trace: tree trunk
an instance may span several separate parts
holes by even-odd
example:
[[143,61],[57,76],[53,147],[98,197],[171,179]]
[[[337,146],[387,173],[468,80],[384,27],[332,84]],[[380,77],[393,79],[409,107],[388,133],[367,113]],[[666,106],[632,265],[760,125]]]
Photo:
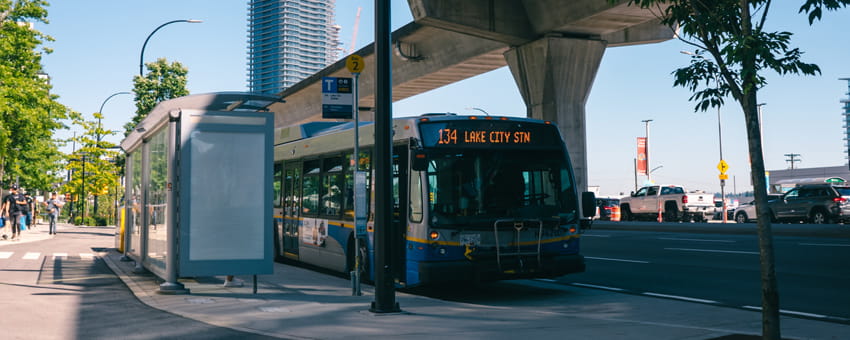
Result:
[[[760,257],[762,297],[762,319],[763,339],[776,340],[781,340],[779,312],[779,297],[775,272],[775,258],[774,254],[770,210],[767,204],[767,189],[761,140],[761,130],[757,111],[756,60],[752,46],[745,46],[742,62],[741,78],[742,90],[740,101],[745,116],[751,165],[751,174],[754,190],[758,223],[758,233]],[[741,0],[742,32],[745,37],[752,37],[752,31],[748,0]]]

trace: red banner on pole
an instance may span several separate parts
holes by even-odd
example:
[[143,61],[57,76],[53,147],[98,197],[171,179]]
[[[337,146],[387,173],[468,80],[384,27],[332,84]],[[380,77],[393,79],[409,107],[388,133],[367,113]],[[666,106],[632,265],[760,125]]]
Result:
[[646,145],[646,137],[637,137],[637,171],[638,175],[647,175],[647,168]]

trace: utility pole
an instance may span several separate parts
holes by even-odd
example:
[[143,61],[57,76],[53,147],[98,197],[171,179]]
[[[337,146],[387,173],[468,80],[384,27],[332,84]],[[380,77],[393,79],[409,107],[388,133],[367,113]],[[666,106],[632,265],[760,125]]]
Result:
[[649,130],[649,123],[654,120],[650,119],[640,121],[645,123],[645,151],[647,175],[647,181],[651,183],[651,172],[648,170],[651,169],[650,164],[650,154],[649,149],[650,151],[649,135],[650,137]]
[[786,162],[790,162],[791,166],[790,165],[790,169],[795,169],[795,162],[799,162],[801,161],[799,158],[800,154],[792,153],[784,154],[784,156],[788,157],[788,159],[786,159]]

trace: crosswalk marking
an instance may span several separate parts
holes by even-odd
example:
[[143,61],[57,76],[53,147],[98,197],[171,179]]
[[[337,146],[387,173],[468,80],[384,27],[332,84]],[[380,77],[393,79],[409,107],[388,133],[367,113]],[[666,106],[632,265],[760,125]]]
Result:
[[27,252],[23,257],[22,259],[27,260],[35,260],[40,258],[41,253],[35,252]]
[[[27,260],[36,260],[40,259],[42,254],[39,252],[26,252],[20,259]],[[68,259],[70,254],[63,252],[52,253],[52,259]],[[79,257],[84,260],[94,260],[94,253],[78,253]],[[15,252],[0,252],[0,259],[11,259],[15,254]],[[50,256],[49,254],[45,256]]]

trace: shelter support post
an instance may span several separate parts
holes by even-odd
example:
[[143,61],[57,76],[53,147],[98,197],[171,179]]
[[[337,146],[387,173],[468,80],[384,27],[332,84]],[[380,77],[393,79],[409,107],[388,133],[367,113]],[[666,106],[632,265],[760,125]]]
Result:
[[160,294],[188,294],[189,290],[185,288],[183,284],[178,281],[178,256],[177,252],[178,248],[177,229],[178,220],[177,210],[179,209],[177,193],[179,185],[178,181],[178,177],[180,162],[178,147],[180,143],[180,110],[169,111],[168,147],[167,152],[168,162],[166,196],[167,249],[166,260],[166,269],[165,282],[161,283],[158,292]]
[[586,129],[586,114],[585,105],[607,44],[607,41],[552,37],[546,37],[508,50],[504,55],[527,107],[527,116],[531,118],[551,121],[557,124],[565,141],[573,166],[579,192],[587,191],[588,183]]

